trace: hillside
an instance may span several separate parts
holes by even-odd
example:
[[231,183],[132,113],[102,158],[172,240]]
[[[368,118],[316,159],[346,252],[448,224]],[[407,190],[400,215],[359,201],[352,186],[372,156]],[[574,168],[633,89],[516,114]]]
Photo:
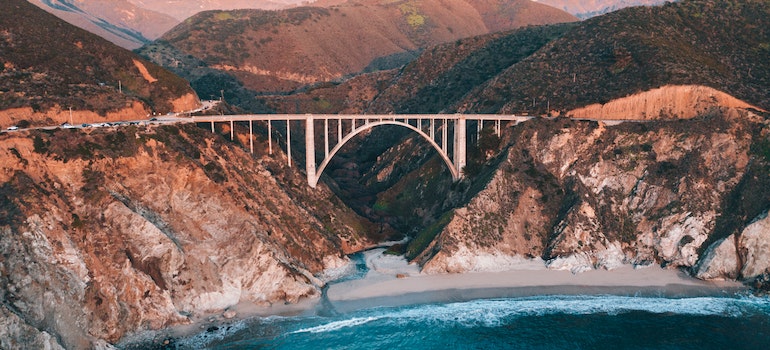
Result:
[[574,17],[562,11],[526,0],[467,1],[463,0],[391,1],[366,0],[349,2],[328,8],[303,7],[277,11],[244,10],[204,12],[192,17],[162,36],[158,41],[141,49],[140,54],[185,76],[196,86],[199,79],[209,79],[211,74],[219,75],[224,71],[246,89],[259,93],[283,93],[321,82],[337,80],[362,71],[396,67],[412,59],[417,51],[424,47],[499,30],[529,25],[574,21]]
[[[575,109],[636,95],[666,86],[704,86],[765,110],[770,109],[770,63],[766,58],[770,53],[769,6],[764,1],[720,2],[684,1],[663,6],[629,8],[581,22],[526,29],[462,40],[429,48],[419,57],[401,69],[346,81],[336,86],[321,86],[306,93],[268,98],[268,103],[279,110],[295,105],[308,107],[307,112],[322,112],[314,108],[313,101],[329,100],[332,110],[377,113],[434,113],[438,112],[544,114],[549,106],[551,115],[567,114]],[[657,101],[650,98],[648,105],[628,106],[629,115],[624,118],[673,117],[682,109],[703,110],[704,105],[734,106],[734,104],[711,103],[713,92],[699,96]],[[687,102],[684,106],[671,106],[674,101]]]
[[594,103],[601,103],[667,85],[705,85],[764,109],[770,109],[770,62],[766,58],[770,52],[770,4],[766,1],[683,1],[658,7],[638,7],[625,9],[587,20],[520,63],[514,65],[479,88],[478,92],[457,103],[459,111],[471,111],[487,113],[544,113],[548,104],[553,110],[564,111]]
[[[571,115],[582,118],[627,119],[664,119],[701,118],[719,107],[768,109],[770,105],[770,85],[766,46],[770,39],[765,24],[768,18],[768,2],[721,2],[726,6],[716,6],[711,2],[685,1],[654,8],[630,8],[582,22],[529,28],[465,39],[428,48],[416,59],[400,69],[358,76],[338,84],[320,85],[304,93],[270,98],[266,103],[278,110],[300,107],[304,111],[313,113],[449,113],[460,112],[544,114],[550,103],[552,115]],[[344,185],[338,193],[354,206],[364,200],[378,218],[398,217],[398,222],[390,222],[400,230],[418,227],[435,235],[450,219],[449,209],[475,199],[470,189],[457,184],[462,194],[450,191],[441,163],[415,156],[419,140],[397,130],[375,131],[367,138],[356,141],[362,151],[341,152],[342,162],[331,167],[330,178]],[[400,135],[405,138],[396,148],[381,147],[380,138],[393,139]],[[490,174],[498,157],[481,162],[481,178]],[[706,157],[717,150],[705,146],[692,157]],[[554,139],[553,144],[566,146],[585,142]],[[348,163],[367,164],[351,176]],[[397,209],[419,207],[404,214]],[[649,148],[641,140],[635,147]],[[762,144],[762,139],[751,135],[756,143]],[[572,136],[574,140],[585,140],[584,136]],[[760,205],[752,215],[766,209]],[[373,150],[383,150],[382,154],[372,155]],[[350,191],[357,188],[369,189],[361,192]],[[437,204],[436,197],[448,199]],[[486,186],[483,182],[466,186]],[[543,249],[531,255],[541,256]],[[413,167],[412,161],[424,165]],[[736,134],[737,138],[750,137]]]
[[78,122],[90,122],[120,119],[143,118],[151,112],[165,113],[192,109],[199,103],[197,97],[187,81],[148,61],[95,35],[73,26],[24,0],[9,0],[0,19],[0,59],[3,63],[0,70],[0,125],[7,126],[25,120],[36,123],[58,124],[69,120],[69,107],[73,110]]
[[[766,280],[770,272],[765,243],[758,243],[769,238],[767,213],[770,208],[770,129],[768,120],[744,111],[716,109],[691,120],[661,121],[606,126],[602,123],[569,120],[564,118],[532,120],[513,127],[504,143],[498,164],[490,167],[493,174],[482,190],[465,204],[443,215],[436,224],[422,231],[407,249],[407,253],[423,266],[423,272],[438,273],[504,269],[518,257],[542,258],[553,269],[565,269],[577,272],[598,268],[613,269],[623,264],[650,265],[687,268],[698,277],[737,279],[749,282]],[[461,191],[464,186],[457,185],[450,193]],[[441,199],[453,197],[442,193]]]
[[137,6],[129,0],[94,0],[84,1],[62,0],[27,0],[31,3],[73,25],[95,34],[127,49],[134,49],[161,35],[180,21],[163,13],[145,9]]
[[301,0],[198,0],[188,0],[184,1],[164,0],[159,1],[157,0],[150,1],[142,0],[127,0],[137,6],[169,15],[181,21],[190,17],[201,11],[220,10],[249,9],[255,9],[274,10],[301,5],[302,4],[313,3],[313,1]]

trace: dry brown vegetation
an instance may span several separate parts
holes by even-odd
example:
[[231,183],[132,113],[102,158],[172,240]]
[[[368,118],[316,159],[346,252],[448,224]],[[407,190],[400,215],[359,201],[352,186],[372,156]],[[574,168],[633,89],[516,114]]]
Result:
[[[95,35],[70,25],[26,1],[12,0],[4,8],[4,12],[0,19],[0,101],[0,110],[31,107],[33,113],[32,118],[54,108],[92,111],[101,114],[133,107],[134,103],[141,103],[147,111],[169,112],[173,110],[173,101],[187,95],[195,95],[188,83],[170,72],[137,56]],[[138,67],[142,67],[158,81],[152,83],[145,78]]]
[[287,92],[318,83],[342,79],[371,67],[386,68],[398,67],[415,56],[408,53],[428,46],[486,33],[529,25],[574,21],[574,17],[564,12],[526,0],[467,1],[463,0],[393,1],[385,2],[368,0],[350,2],[326,8],[306,7],[276,11],[247,10],[203,12],[189,19],[164,35],[159,41],[141,49],[141,54],[185,76],[196,86],[196,80],[204,76],[199,70],[204,67],[236,78],[243,88],[262,93]]

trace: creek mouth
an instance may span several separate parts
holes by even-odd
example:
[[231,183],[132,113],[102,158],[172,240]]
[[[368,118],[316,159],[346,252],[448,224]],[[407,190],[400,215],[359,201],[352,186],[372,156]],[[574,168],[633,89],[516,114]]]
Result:
[[[338,347],[355,342],[378,348],[380,338],[372,339],[371,332],[386,332],[400,341],[411,336],[410,332],[436,329],[437,334],[429,331],[424,336],[440,342],[457,329],[467,329],[471,332],[496,332],[497,328],[487,326],[496,319],[506,325],[517,324],[517,319],[528,318],[544,326],[550,323],[552,318],[575,314],[577,318],[587,315],[598,319],[596,327],[620,317],[625,333],[633,330],[636,315],[642,311],[649,320],[648,328],[656,329],[661,318],[657,315],[662,314],[665,321],[670,310],[655,306],[661,302],[675,308],[685,303],[685,311],[693,304],[711,314],[717,304],[717,321],[729,326],[735,319],[730,311],[748,301],[749,307],[746,312],[755,313],[763,320],[770,316],[770,302],[765,298],[757,299],[742,295],[739,290],[730,291],[723,288],[702,289],[700,285],[680,285],[662,284],[645,287],[636,286],[570,285],[535,285],[523,287],[477,288],[464,288],[459,284],[454,288],[411,293],[406,290],[401,294],[380,298],[353,300],[338,298],[340,290],[349,290],[367,284],[398,280],[407,282],[414,278],[433,285],[432,278],[457,278],[450,276],[421,276],[411,275],[419,272],[416,266],[407,264],[403,257],[384,254],[386,248],[378,247],[350,255],[348,268],[340,270],[322,290],[322,296],[302,311],[269,315],[252,315],[236,321],[218,320],[211,322],[193,334],[170,339],[164,346],[142,347],[133,348],[179,349],[248,348],[302,348],[298,344],[319,348]],[[490,319],[487,315],[503,308],[509,310],[499,317]],[[616,308],[602,309],[607,302],[618,304]],[[653,270],[643,269],[632,273],[658,273]],[[683,312],[677,323],[692,316]],[[406,274],[406,279],[398,279],[395,272]],[[538,275],[546,272],[534,269],[530,274]],[[552,310],[550,304],[564,304]],[[474,275],[465,275],[463,279],[473,279]],[[649,305],[638,310],[637,305]],[[470,322],[462,323],[471,315]],[[550,274],[561,274],[550,270]]]
[[325,284],[321,291],[321,297],[316,309],[316,313],[318,316],[327,317],[336,316],[340,314],[328,297],[328,291],[331,285],[332,285],[349,281],[362,279],[366,276],[370,269],[367,265],[365,257],[365,252],[358,252],[348,256],[351,262],[353,268],[351,272],[345,274]]

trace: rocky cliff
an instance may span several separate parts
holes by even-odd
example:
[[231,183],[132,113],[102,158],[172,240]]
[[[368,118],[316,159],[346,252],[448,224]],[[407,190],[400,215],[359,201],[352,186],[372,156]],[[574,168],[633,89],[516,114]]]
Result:
[[21,344],[59,344],[67,348],[88,348],[103,341],[114,342],[130,332],[187,323],[206,312],[219,312],[242,301],[266,306],[275,303],[291,303],[318,296],[324,280],[318,276],[324,269],[337,267],[346,261],[344,254],[366,246],[368,223],[350,211],[323,185],[312,192],[295,168],[287,168],[284,155],[267,156],[264,139],[257,139],[255,156],[235,143],[192,125],[183,127],[170,126],[128,127],[116,129],[64,130],[0,135],[0,251],[4,252],[0,261],[0,323],[15,325],[2,333],[22,343],[3,343],[3,348],[17,348]]
[[615,126],[557,118],[553,120],[532,120],[513,127],[490,182],[465,205],[455,210],[448,216],[432,241],[414,258],[430,273],[499,269],[522,258],[543,258],[551,268],[578,271],[597,268],[611,269],[623,264],[660,264],[664,266],[690,268],[701,278],[735,278],[750,282],[767,273],[767,211],[770,207],[770,147],[768,121],[749,112],[732,109],[714,109],[691,120],[627,123]]

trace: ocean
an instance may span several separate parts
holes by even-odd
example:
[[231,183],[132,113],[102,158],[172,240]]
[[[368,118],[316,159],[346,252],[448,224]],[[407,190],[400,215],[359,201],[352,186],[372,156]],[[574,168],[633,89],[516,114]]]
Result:
[[415,305],[391,308],[374,308],[334,315],[276,316],[244,320],[177,341],[177,348],[217,349],[550,349],[770,349],[770,298],[751,296],[674,298],[603,295],[551,295],[515,298],[473,300],[461,302]]
[[[770,349],[770,297],[756,296],[744,293],[734,294],[689,296],[661,293],[656,295],[645,292],[625,295],[580,294],[558,295],[560,294],[466,300],[385,307],[373,307],[341,311],[327,300],[322,300],[316,310],[293,316],[256,317],[214,327],[187,338],[174,340],[170,347],[183,349],[510,349]],[[340,279],[336,283],[362,278],[369,271],[362,255],[352,256],[357,270]]]

